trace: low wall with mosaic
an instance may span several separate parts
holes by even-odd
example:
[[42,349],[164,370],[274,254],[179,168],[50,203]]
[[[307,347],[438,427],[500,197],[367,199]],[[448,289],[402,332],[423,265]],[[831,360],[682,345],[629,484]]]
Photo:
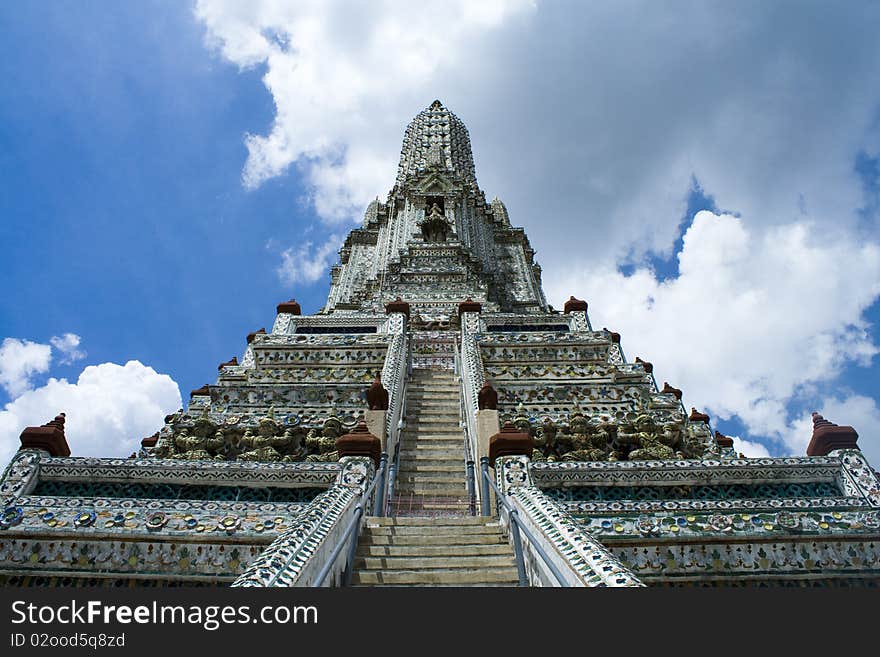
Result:
[[841,450],[824,457],[739,459],[605,463],[598,462],[530,463],[529,472],[535,485],[647,584],[690,583],[742,583],[744,577],[758,583],[770,581],[834,584],[834,580],[880,583],[880,481],[859,450]]
[[339,463],[257,463],[156,459],[54,458],[39,450],[22,450],[14,457],[0,481],[0,500],[4,512],[0,522],[0,568],[6,577],[18,577],[17,583],[39,582],[41,577],[98,577],[107,579],[160,580],[166,578],[195,583],[229,583],[263,552],[273,539],[296,526],[339,479],[342,469]]

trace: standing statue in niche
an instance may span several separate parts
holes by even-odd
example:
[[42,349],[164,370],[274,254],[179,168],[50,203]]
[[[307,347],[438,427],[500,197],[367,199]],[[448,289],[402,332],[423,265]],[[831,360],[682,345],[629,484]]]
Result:
[[424,242],[445,242],[450,229],[449,223],[440,205],[435,201],[426,212],[424,218],[419,221],[419,226],[421,230]]

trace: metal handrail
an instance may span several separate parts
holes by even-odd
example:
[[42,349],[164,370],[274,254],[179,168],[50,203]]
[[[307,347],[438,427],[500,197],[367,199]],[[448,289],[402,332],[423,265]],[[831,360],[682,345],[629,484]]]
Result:
[[[456,345],[456,359],[459,370],[460,390],[460,413],[464,420],[465,436],[465,446],[466,462],[472,462],[477,456],[477,445],[478,437],[475,413],[478,408],[478,403],[473,393],[473,388],[469,370],[466,363],[465,342],[467,338],[463,333]],[[475,513],[477,488],[475,484],[470,503]]]
[[[487,484],[494,490],[498,504],[507,511],[510,524],[510,533],[513,539],[516,562],[520,586],[528,586],[525,569],[523,551],[520,536],[520,531],[527,538],[556,579],[561,587],[568,587],[567,581],[557,566],[551,561],[550,557],[531,532],[520,522],[518,510],[513,507],[506,499],[488,473],[488,457],[481,457],[481,467],[484,484],[484,491],[488,490]],[[483,502],[484,515],[487,515],[488,499]]]
[[459,381],[459,405],[460,417],[459,426],[463,428],[463,436],[464,440],[463,447],[466,466],[466,480],[470,515],[476,516],[476,486],[474,472],[474,445],[476,441],[476,436],[472,434],[471,424],[467,419],[468,411],[465,390],[466,386],[464,382],[459,340],[456,339],[454,355],[454,369]]
[[404,338],[405,342],[406,362],[401,392],[400,414],[397,422],[395,440],[395,447],[388,475],[385,515],[389,513],[395,489],[397,475],[399,471],[400,460],[401,434],[406,425],[407,399],[408,387],[412,372],[412,350],[411,337],[408,332]]
[[[378,483],[384,478],[384,471],[387,465],[387,454],[383,453],[380,463],[372,482],[362,496],[354,512],[354,516],[347,526],[316,578],[316,586],[322,586],[350,535],[353,535],[349,548],[349,552],[343,574],[343,585],[348,586],[351,582],[353,568],[354,554],[356,549],[358,533],[351,534],[359,524],[365,510],[366,505]],[[292,555],[268,585],[272,585],[277,577],[292,560],[294,555]]]

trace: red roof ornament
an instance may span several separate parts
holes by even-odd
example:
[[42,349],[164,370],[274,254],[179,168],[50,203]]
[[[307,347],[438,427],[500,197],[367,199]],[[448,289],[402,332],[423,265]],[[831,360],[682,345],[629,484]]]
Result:
[[577,299],[573,296],[571,296],[568,301],[565,302],[564,307],[564,313],[568,314],[572,312],[577,312],[581,311],[586,312],[588,308],[588,304],[586,301]]
[[378,437],[371,434],[368,429],[365,422],[362,420],[348,433],[336,439],[335,444],[337,450],[340,458],[346,456],[364,456],[372,458],[376,466],[379,466],[381,454],[381,442]]
[[857,444],[858,434],[852,426],[839,426],[827,420],[817,412],[812,412],[813,430],[812,437],[806,452],[808,456],[824,456],[835,450],[846,449],[859,449]]
[[459,317],[466,312],[480,313],[482,307],[480,303],[475,301],[468,296],[465,301],[458,303],[458,311]]
[[665,394],[673,394],[676,398],[679,402],[682,398],[682,391],[669,385],[668,382],[664,382],[664,386],[661,392]]
[[491,410],[497,410],[498,394],[489,381],[485,381],[478,393],[478,408],[482,410],[486,409]]
[[224,367],[231,366],[236,366],[239,364],[236,357],[234,356],[228,361],[220,363],[218,367],[218,371],[221,371]]
[[288,301],[277,304],[277,314],[286,313],[296,315],[301,315],[301,305],[293,298]]
[[606,328],[603,327],[603,330],[609,333],[610,335],[611,342],[615,344],[619,344],[621,340],[621,337],[619,333],[614,332],[610,331]]
[[688,418],[690,422],[703,422],[708,424],[710,419],[708,415],[697,411],[693,406],[689,418]]
[[254,332],[248,334],[246,339],[248,344],[251,344],[254,340],[257,334],[266,334],[266,332],[265,328],[262,328]]
[[389,406],[389,394],[382,384],[381,377],[377,374],[376,378],[368,389],[366,394],[369,410],[388,410]]
[[201,387],[191,391],[191,396],[210,396],[210,385],[206,383]]
[[395,300],[386,304],[385,309],[386,314],[401,313],[405,315],[409,320],[410,314],[410,304],[402,300],[399,295]]
[[66,439],[64,427],[65,423],[65,413],[61,413],[51,421],[41,426],[26,427],[20,436],[21,445],[20,449],[37,449],[45,451],[54,457],[65,457],[70,456],[71,452]]
[[492,436],[489,443],[489,463],[494,469],[496,459],[503,456],[519,456],[517,455],[531,456],[534,449],[534,441],[530,434],[519,430],[518,428],[508,421],[503,427],[500,432]]

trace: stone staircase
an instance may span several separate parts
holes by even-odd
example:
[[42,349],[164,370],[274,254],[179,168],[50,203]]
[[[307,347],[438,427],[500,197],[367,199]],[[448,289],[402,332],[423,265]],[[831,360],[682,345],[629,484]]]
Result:
[[439,369],[414,369],[408,386],[406,426],[401,435],[400,465],[397,478],[395,499],[391,501],[392,513],[396,515],[409,514],[420,515],[467,514],[469,501],[466,486],[466,469],[464,453],[464,435],[460,424],[459,386],[451,370]]
[[367,518],[360,540],[354,566],[352,585],[360,586],[517,586],[518,580],[513,551],[495,518],[468,517],[429,517]]
[[[463,430],[460,426],[460,389],[451,370],[431,362],[428,367],[414,368],[408,385],[406,427],[401,436],[400,468],[398,472],[394,498],[390,505],[391,517],[371,517],[366,519],[353,568],[352,584],[356,586],[516,586],[518,582],[514,553],[496,519],[470,515],[469,498],[467,493]],[[441,344],[424,350],[435,358],[444,351]]]

